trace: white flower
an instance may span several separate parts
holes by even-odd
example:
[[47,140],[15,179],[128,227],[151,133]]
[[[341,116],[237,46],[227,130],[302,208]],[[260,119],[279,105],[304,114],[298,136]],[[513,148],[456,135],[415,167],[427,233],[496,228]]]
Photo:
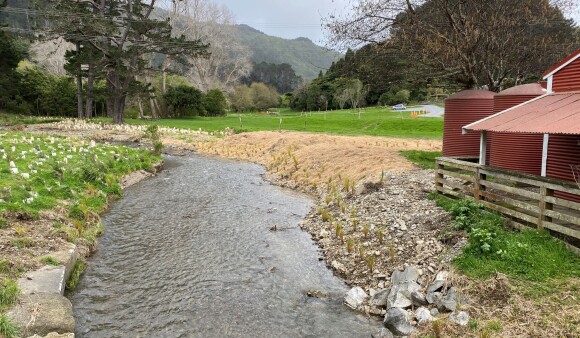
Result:
[[16,147],[14,146],[12,146],[11,149],[12,152],[15,152],[16,151]]
[[21,176],[26,179],[29,179],[30,177],[29,173],[21,173]]
[[11,171],[11,173],[16,174],[18,174],[19,171],[17,170],[19,169],[14,167],[10,169]]
[[30,171],[34,174],[37,174],[37,170],[32,170]]
[[52,156],[55,157],[57,156],[57,153],[56,152],[52,152]]
[[23,203],[28,204],[32,203],[34,200],[35,199],[31,197],[23,200],[22,201]]
[[12,161],[11,160],[9,164],[11,168],[15,168],[16,167],[14,162]]

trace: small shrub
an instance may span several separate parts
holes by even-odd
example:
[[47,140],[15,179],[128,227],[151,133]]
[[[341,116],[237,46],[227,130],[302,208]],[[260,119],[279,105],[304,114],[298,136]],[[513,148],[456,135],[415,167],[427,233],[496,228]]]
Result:
[[70,275],[69,279],[66,283],[66,289],[71,290],[75,289],[79,282],[81,274],[83,273],[86,267],[86,265],[84,261],[79,259],[76,263],[73,270]]
[[18,336],[19,335],[19,331],[18,329],[6,315],[0,315],[0,337],[9,338],[14,338]]
[[0,308],[12,305],[16,302],[20,293],[20,290],[17,285],[13,280],[7,279],[0,284]]
[[34,246],[35,243],[34,240],[28,237],[22,237],[24,238],[20,238],[12,239],[11,241],[12,245],[18,248],[19,249],[28,248]]
[[60,262],[56,259],[55,258],[50,256],[46,256],[41,259],[41,262],[48,265],[56,266],[60,265]]

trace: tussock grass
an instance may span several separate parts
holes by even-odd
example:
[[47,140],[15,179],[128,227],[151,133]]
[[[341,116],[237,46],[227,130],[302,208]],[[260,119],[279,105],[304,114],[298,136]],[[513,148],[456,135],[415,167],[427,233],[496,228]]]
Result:
[[403,156],[420,167],[424,169],[436,169],[436,164],[435,159],[442,156],[442,153],[438,151],[430,151],[410,150],[406,150],[400,152]]
[[10,279],[5,279],[0,285],[0,310],[1,310],[15,303],[17,300],[20,293],[20,290],[17,285],[16,282]]
[[7,316],[3,315],[0,315],[0,337],[9,338],[14,338],[18,336],[19,335],[19,331],[18,329]]
[[86,268],[86,264],[83,260],[79,259],[77,261],[71,274],[68,281],[66,283],[66,289],[71,290],[75,289],[79,282],[82,274]]

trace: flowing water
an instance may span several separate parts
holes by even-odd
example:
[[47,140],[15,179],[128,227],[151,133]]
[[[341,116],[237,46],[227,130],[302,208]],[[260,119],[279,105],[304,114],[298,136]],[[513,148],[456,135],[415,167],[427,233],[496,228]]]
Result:
[[[308,197],[269,184],[262,179],[263,168],[255,165],[198,156],[184,158],[168,157],[164,171],[159,175],[126,190],[124,198],[117,202],[103,218],[106,230],[99,244],[100,250],[90,261],[77,289],[69,295],[73,303],[78,337],[369,337],[378,323],[346,308],[341,300],[348,288],[319,261],[320,252],[308,235],[296,226],[314,204]],[[312,298],[307,296],[308,289],[329,293],[327,298]],[[274,223],[280,231],[269,231]]]

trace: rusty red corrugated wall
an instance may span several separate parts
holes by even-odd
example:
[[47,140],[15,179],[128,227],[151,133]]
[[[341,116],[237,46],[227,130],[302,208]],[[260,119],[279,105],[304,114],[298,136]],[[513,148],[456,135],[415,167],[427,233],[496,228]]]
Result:
[[[518,171],[540,176],[542,163],[543,135],[539,134],[505,133],[497,133],[489,132],[488,135],[491,146],[489,161],[490,165],[499,168]],[[501,92],[494,97],[494,114],[513,107],[528,101],[546,93],[542,85],[537,83],[513,87]]]
[[[549,140],[547,166],[547,177],[555,178],[572,182],[575,182],[573,173],[570,165],[580,165],[580,135],[550,135]],[[563,193],[556,193],[555,196],[569,200],[580,202],[580,196]]]
[[553,91],[557,92],[561,92],[576,91],[580,90],[580,59],[576,59],[576,60],[565,67],[553,75]]
[[[466,90],[453,95],[445,100],[445,109],[443,147],[443,156],[456,157],[478,157],[480,148],[480,133],[474,132],[462,135],[462,127],[469,124],[489,116],[493,114],[494,99],[495,93],[490,91],[478,90]],[[488,141],[488,155],[490,146]]]

